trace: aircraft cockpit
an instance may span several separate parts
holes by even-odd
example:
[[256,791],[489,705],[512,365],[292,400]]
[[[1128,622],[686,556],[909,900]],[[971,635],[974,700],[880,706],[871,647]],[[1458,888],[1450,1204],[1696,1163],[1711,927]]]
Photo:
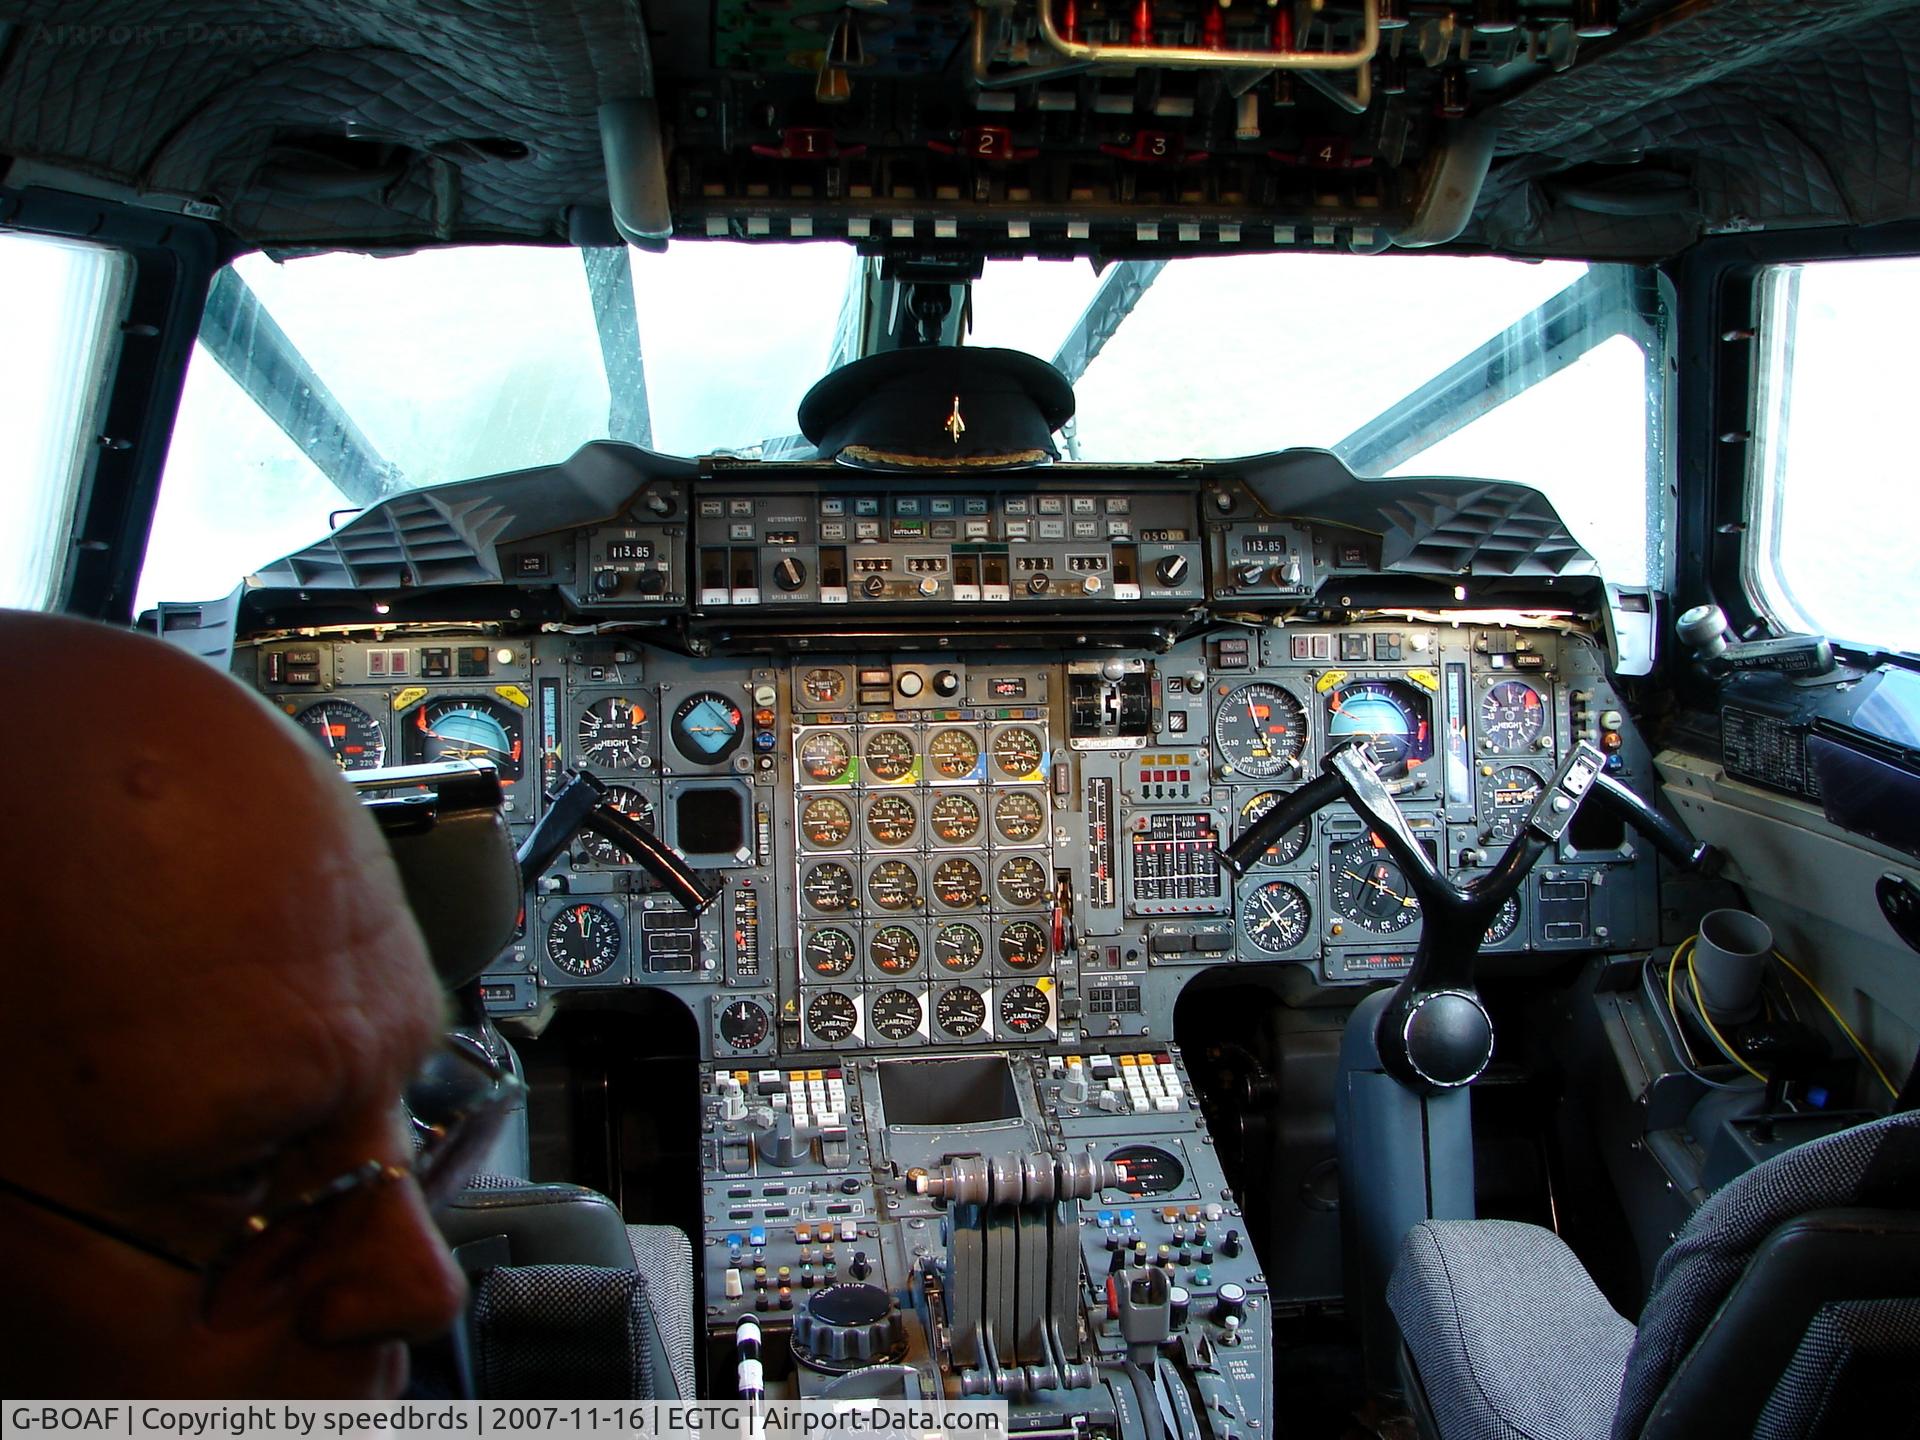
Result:
[[[1600,0],[1082,0],[476,4],[415,20],[371,1],[177,23],[106,2],[90,20],[0,4],[0,292],[14,317],[0,448],[13,475],[0,603],[105,619],[200,656],[271,706],[360,793],[405,857],[423,829],[485,834],[513,863],[481,886],[402,864],[430,943],[475,951],[454,989],[463,1032],[525,1087],[487,1171],[603,1196],[620,1223],[685,1237],[667,1346],[683,1398],[1004,1399],[1020,1434],[1126,1440],[1505,1434],[1839,1434],[1863,1416],[1911,1425],[1895,1381],[1833,1379],[1810,1420],[1808,1328],[1916,1303],[1915,1154],[1824,1202],[1881,1217],[1807,1239],[1818,1265],[1752,1273],[1718,1315],[1675,1320],[1676,1236],[1705,1244],[1744,1178],[1826,1165],[1864,1127],[1906,1146],[1920,1089],[1920,637],[1914,634],[1901,307],[1920,303],[1920,207],[1899,141],[1920,105],[1913,7]],[[1845,1334],[1834,1354],[1881,1356],[1906,1342]]]

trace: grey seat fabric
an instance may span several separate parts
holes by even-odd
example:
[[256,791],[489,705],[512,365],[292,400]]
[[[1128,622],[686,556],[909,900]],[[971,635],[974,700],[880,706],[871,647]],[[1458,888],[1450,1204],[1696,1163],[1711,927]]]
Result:
[[[476,1382],[486,1384],[485,1352],[498,1349],[485,1327],[497,1323],[516,1336],[528,1354],[539,1355],[562,1341],[544,1337],[585,1322],[587,1314],[631,1318],[631,1341],[653,1351],[651,1362],[631,1373],[655,1387],[647,1399],[695,1398],[693,1252],[688,1236],[674,1226],[626,1225],[610,1199],[580,1186],[537,1183],[483,1173],[439,1217],[444,1236],[456,1247],[496,1236],[506,1237],[510,1263],[493,1270],[477,1284],[473,1320]],[[624,1396],[627,1373],[604,1356],[580,1376],[610,1388],[569,1394]],[[483,1314],[478,1302],[488,1280],[507,1273],[519,1277],[496,1294]],[[494,1373],[519,1385],[517,1362],[494,1355]],[[625,1309],[630,1300],[643,1310]]]
[[1571,1250],[1551,1231],[1531,1225],[1492,1221],[1421,1222],[1409,1232],[1388,1289],[1388,1301],[1413,1356],[1438,1429],[1449,1440],[1604,1440],[1612,1424],[1635,1327],[1611,1308]]
[[1623,1382],[1613,1434],[1621,1440],[1632,1440],[1643,1428],[1663,1392],[1743,1272],[1756,1247],[1782,1222],[1809,1211],[1846,1206],[1920,1207],[1920,1110],[1891,1116],[1797,1146],[1742,1175],[1708,1198],[1690,1219],[1658,1264]]
[[[1455,1440],[1635,1440],[1660,1406],[1682,1392],[1676,1384],[1763,1242],[1795,1217],[1847,1207],[1920,1209],[1920,1111],[1881,1119],[1789,1150],[1735,1180],[1702,1204],[1662,1259],[1637,1329],[1612,1311],[1570,1251],[1549,1230],[1499,1221],[1425,1222],[1409,1231],[1387,1295],[1438,1433]],[[1817,1314],[1758,1419],[1769,1440],[1845,1433],[1849,1418],[1871,1413],[1889,1388],[1920,1372],[1920,1358],[1888,1375],[1887,1356],[1920,1356],[1920,1316],[1907,1298],[1826,1307]]]
[[595,1266],[536,1265],[495,1267],[480,1278],[473,1297],[473,1372],[479,1394],[489,1399],[668,1398],[657,1386],[646,1280],[635,1270]]

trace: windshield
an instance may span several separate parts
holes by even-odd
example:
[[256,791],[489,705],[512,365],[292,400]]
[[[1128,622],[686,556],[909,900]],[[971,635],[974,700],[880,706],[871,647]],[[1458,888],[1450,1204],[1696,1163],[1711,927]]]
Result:
[[[799,398],[834,362],[854,356],[869,265],[843,244],[675,244],[665,253],[520,246],[460,247],[396,256],[242,257],[217,277],[188,373],[137,603],[210,598],[266,563],[318,539],[343,514],[401,490],[559,462],[588,440],[615,438],[673,454],[790,452]],[[1543,490],[1613,582],[1659,584],[1665,575],[1666,320],[1652,276],[1626,267],[1418,255],[1274,254],[1112,265],[1100,274],[1083,262],[991,262],[973,290],[971,343],[1019,348],[1060,365],[1076,383],[1079,411],[1063,437],[1069,459],[1123,461],[1226,458],[1302,445],[1332,448],[1361,474],[1450,474],[1518,481]]]

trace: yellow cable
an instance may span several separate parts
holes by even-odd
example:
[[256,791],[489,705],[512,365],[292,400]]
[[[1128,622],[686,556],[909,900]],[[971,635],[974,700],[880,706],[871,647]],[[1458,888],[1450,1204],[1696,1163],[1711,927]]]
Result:
[[1777,949],[1772,952],[1773,956],[1807,988],[1821,1004],[1890,1094],[1897,1098],[1899,1092],[1879,1063],[1816,984]]
[[1765,1083],[1768,1077],[1761,1073],[1736,1053],[1725,1039],[1709,1015],[1700,990],[1693,961],[1693,948],[1691,937],[1687,943],[1687,973],[1698,1016],[1709,1034],[1723,1054],[1751,1076]]

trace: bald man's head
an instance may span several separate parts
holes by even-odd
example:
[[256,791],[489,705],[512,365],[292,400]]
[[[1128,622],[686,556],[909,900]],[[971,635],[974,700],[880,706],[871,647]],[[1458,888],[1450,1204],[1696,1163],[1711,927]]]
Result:
[[[194,1255],[217,1248],[244,1213],[376,1158],[398,1160],[393,1101],[441,1027],[440,993],[381,837],[340,776],[282,716],[205,662],[151,639],[67,619],[0,612],[0,650],[41,703],[11,707],[0,720],[0,742],[30,783],[18,787],[0,851],[17,896],[7,960],[15,993],[30,997],[32,1022],[14,1044],[24,1094],[45,1102],[16,1107],[5,1179]],[[28,1275],[28,1310],[94,1329],[86,1341],[54,1324],[5,1360],[9,1393],[60,1391],[59,1368],[79,1357],[88,1367],[66,1393],[330,1393],[392,1384],[396,1337],[446,1323],[459,1286],[421,1213],[384,1236],[397,1244],[383,1288],[404,1290],[410,1272],[425,1290],[386,1314],[352,1296],[354,1233],[335,1236],[337,1255],[314,1257],[312,1294],[245,1335],[197,1336],[197,1285],[105,1240],[76,1244],[72,1225],[8,1200],[0,1252],[10,1273]],[[342,1303],[363,1319],[333,1323]]]

